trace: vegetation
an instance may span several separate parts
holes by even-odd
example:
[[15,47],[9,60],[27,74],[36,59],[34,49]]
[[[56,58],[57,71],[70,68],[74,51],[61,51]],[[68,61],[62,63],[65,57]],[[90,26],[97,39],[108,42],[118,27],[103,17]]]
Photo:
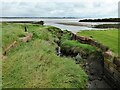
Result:
[[87,58],[88,56],[89,55],[95,52],[96,52],[97,49],[94,47],[90,45],[84,44],[82,44],[76,41],[72,40],[66,40],[62,43],[61,48],[62,48],[62,52],[63,52],[67,55],[75,56],[79,53],[82,57],[83,58]]
[[[0,42],[2,42],[2,28],[0,28]],[[2,52],[2,48],[0,48],[0,55]],[[2,24],[0,22],[0,27],[2,27]],[[2,47],[2,43],[0,43],[0,47]]]
[[120,24],[100,24],[98,25],[94,25],[94,28],[120,28]]
[[62,53],[66,54],[65,55],[74,57],[79,53],[82,57],[83,58],[87,58],[88,56],[89,55],[97,51],[97,49],[96,48],[92,46],[87,44],[83,44],[77,41],[73,40],[71,40],[72,38],[71,32],[66,30],[62,32],[65,34],[62,35],[61,40],[61,49]]
[[106,18],[102,19],[85,19],[78,21],[81,22],[120,22],[120,18]]
[[92,31],[94,30],[90,31],[86,31],[88,30],[82,31],[77,33],[77,35],[90,37],[101,43],[106,46],[108,46],[117,56],[118,54],[118,29],[111,29],[109,30],[96,30]]
[[19,39],[18,35],[19,36],[20,36],[24,34],[24,30],[23,25],[19,24],[18,26],[18,24],[14,24],[2,23],[2,46],[3,50],[7,47],[14,41]]
[[58,40],[59,34],[60,29],[54,27],[48,26],[37,25],[31,24],[26,24],[27,26],[28,32],[32,32],[33,33],[33,37],[31,41],[25,43],[19,41],[19,37],[24,36],[25,32],[24,31],[24,24],[22,24],[16,23],[18,24],[10,23],[3,23],[2,28],[3,33],[2,38],[3,36],[2,40],[3,44],[2,43],[3,50],[16,39],[19,44],[16,47],[10,50],[9,53],[7,53],[6,59],[3,59],[2,71],[3,71],[2,75],[3,83],[3,88],[85,88],[86,86],[87,81],[87,77],[86,73],[82,70],[80,66],[75,64],[74,60],[68,57],[58,57],[56,54],[55,47],[56,49],[57,45],[54,41]]
[[63,42],[62,45],[63,46],[68,46],[72,48],[73,47],[77,48],[78,52],[79,51],[83,50],[88,53],[90,52],[91,53],[95,51],[96,50],[95,47],[91,46],[92,45],[82,44],[76,41],[67,40]]
[[[120,18],[106,18],[102,19],[87,19],[79,20],[79,22],[120,22]],[[120,28],[120,24],[119,23],[117,24],[103,24],[95,25],[92,27],[97,28]]]

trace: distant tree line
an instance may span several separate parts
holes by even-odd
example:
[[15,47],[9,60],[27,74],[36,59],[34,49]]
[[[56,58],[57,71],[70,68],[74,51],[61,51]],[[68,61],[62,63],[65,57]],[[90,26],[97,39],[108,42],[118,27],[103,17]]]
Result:
[[103,19],[87,19],[79,20],[79,22],[120,22],[120,18],[107,18]]

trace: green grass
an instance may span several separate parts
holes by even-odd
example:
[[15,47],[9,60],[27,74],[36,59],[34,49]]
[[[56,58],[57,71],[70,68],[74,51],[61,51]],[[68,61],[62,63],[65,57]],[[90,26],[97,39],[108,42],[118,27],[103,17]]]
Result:
[[0,28],[2,27],[2,46],[3,50],[9,46],[12,42],[19,39],[19,37],[17,36],[25,34],[24,33],[24,29],[23,25],[19,24],[14,24],[2,23],[2,26]]
[[98,50],[96,48],[90,45],[79,43],[78,41],[70,40],[66,40],[64,41],[63,41],[61,46],[62,50],[67,52],[68,53],[72,51],[74,53],[80,53],[82,55],[90,55],[90,54],[95,52]]
[[[49,26],[38,26],[29,24],[27,25],[29,32],[33,32],[33,37],[31,41],[26,43],[19,42],[18,46],[10,50],[11,51],[7,54],[7,58],[6,59],[1,62],[3,62],[2,69],[2,76],[3,82],[2,80],[3,88],[85,88],[86,86],[87,80],[87,76],[83,69],[78,65],[76,65],[74,60],[70,58],[62,57],[58,57],[56,54],[55,47],[56,49],[56,43],[53,41],[58,37],[48,30]],[[13,38],[15,40],[19,38],[19,34],[24,33],[23,30],[25,29],[21,28],[24,26],[21,24],[12,24],[6,23],[8,24],[3,24],[2,28],[3,34],[3,43],[4,41],[3,48],[5,44],[6,45],[7,45],[12,42]],[[9,38],[4,36],[6,36],[6,33],[10,33],[8,34]],[[13,33],[15,33],[15,35],[10,35]],[[9,40],[5,42],[4,43],[5,40]],[[18,32],[16,31],[17,29],[18,31]],[[12,30],[14,31],[9,31]]]
[[68,40],[64,41],[62,44],[63,46],[76,47],[80,49],[82,49],[86,51],[87,52],[92,52],[96,51],[96,48],[90,45],[80,43],[76,41]]
[[[2,29],[1,26],[2,28],[2,23],[0,23],[0,47],[2,47]],[[0,55],[2,52],[2,48],[0,48]]]
[[77,35],[91,37],[92,36],[94,40],[95,40],[101,43],[106,46],[108,46],[117,56],[118,54],[118,29],[111,29],[109,30],[98,30],[92,31],[94,30],[90,31],[82,31],[78,33],[77,34]]
[[73,40],[71,40],[71,33],[68,31],[63,31],[64,34],[62,35],[61,40],[61,49],[67,53],[71,52],[75,53],[79,53],[82,54],[82,53],[86,54],[90,54],[97,51],[97,49],[96,48],[92,46],[87,44],[83,44],[77,41]]

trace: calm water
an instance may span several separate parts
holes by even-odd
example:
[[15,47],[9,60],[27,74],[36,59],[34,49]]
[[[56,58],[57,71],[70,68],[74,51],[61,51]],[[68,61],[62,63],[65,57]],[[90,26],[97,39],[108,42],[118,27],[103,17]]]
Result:
[[[0,21],[39,21],[43,20],[45,23],[45,25],[51,25],[59,28],[63,30],[68,30],[73,32],[74,33],[75,33],[81,30],[100,30],[97,28],[92,28],[84,26],[71,26],[73,25],[69,26],[71,25],[65,25],[59,24],[57,23],[64,22],[71,22],[75,23],[88,24],[94,25],[99,24],[106,24],[106,22],[104,22],[100,23],[102,22],[77,22],[81,19],[40,19],[42,18],[38,19],[32,19],[34,18],[30,19],[0,19]],[[111,22],[107,22],[108,23],[113,23]]]

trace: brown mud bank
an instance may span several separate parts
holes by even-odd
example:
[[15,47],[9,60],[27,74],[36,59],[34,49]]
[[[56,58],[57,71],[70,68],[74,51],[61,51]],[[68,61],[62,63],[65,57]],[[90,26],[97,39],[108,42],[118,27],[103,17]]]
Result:
[[81,26],[90,27],[91,28],[95,26],[91,24],[81,23],[69,22],[60,22],[56,24],[70,25],[71,26]]

